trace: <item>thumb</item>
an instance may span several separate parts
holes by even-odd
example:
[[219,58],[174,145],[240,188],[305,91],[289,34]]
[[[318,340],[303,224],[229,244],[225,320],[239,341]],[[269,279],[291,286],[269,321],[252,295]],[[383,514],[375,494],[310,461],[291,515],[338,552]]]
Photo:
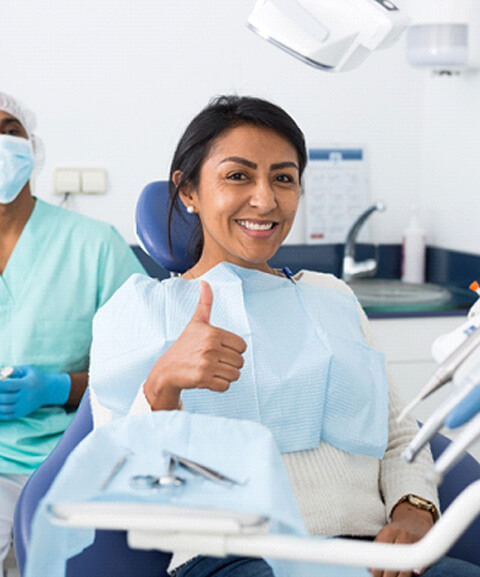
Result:
[[192,319],[193,320],[208,323],[210,322],[210,317],[213,300],[213,293],[211,288],[207,281],[200,281],[200,298]]

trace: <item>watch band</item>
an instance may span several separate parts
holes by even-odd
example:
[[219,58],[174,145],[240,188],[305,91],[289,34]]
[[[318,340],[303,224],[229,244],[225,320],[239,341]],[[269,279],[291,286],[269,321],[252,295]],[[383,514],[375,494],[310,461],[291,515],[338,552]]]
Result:
[[423,510],[430,512],[433,518],[434,522],[436,522],[440,516],[437,508],[434,504],[427,500],[423,498],[413,494],[407,494],[402,497],[396,502],[391,511],[391,516],[398,505],[404,502],[407,502],[414,507]]

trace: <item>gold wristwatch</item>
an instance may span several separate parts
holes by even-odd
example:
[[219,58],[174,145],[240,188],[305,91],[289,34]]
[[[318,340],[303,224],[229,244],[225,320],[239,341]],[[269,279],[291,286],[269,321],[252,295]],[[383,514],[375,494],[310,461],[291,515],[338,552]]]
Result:
[[413,494],[407,494],[400,498],[397,502],[392,509],[391,515],[392,515],[396,507],[403,502],[407,502],[414,507],[423,510],[430,512],[435,522],[439,519],[439,513],[436,506],[428,500],[424,499]]

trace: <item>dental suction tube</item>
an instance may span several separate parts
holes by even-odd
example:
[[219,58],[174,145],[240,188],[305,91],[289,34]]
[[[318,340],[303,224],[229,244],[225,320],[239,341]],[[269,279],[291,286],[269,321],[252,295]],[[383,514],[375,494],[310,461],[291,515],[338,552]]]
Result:
[[420,451],[445,424],[451,414],[464,400],[468,398],[479,385],[480,381],[480,362],[478,362],[472,368],[463,378],[455,390],[431,415],[427,420],[406,449],[402,454],[402,458],[408,462],[412,462]]
[[478,380],[474,383],[468,383],[458,391],[456,391],[441,404],[432,414],[423,425],[411,442],[407,448],[402,454],[402,458],[408,462],[412,462],[423,447],[433,438],[435,434],[443,428],[446,419],[453,409],[463,400],[468,396],[478,383]]
[[438,389],[453,378],[455,372],[458,368],[480,344],[480,331],[477,327],[466,339],[435,371],[419,394],[406,406],[397,418],[397,422],[400,422],[412,409]]
[[440,484],[448,471],[460,460],[471,445],[480,438],[480,414],[470,421],[470,422],[456,439],[447,447],[434,464],[433,472],[430,475],[430,479],[437,484]]

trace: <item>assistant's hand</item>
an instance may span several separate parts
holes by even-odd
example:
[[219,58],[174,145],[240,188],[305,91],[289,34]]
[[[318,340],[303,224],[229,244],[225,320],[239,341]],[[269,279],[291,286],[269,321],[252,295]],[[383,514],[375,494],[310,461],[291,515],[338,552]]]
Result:
[[[423,538],[428,531],[434,524],[433,518],[430,512],[415,508],[408,503],[404,502],[399,504],[394,510],[392,516],[392,521],[384,527],[375,538],[375,542],[406,544],[414,543]],[[369,570],[374,577],[408,577],[421,574],[428,568],[419,569],[414,572],[410,570],[404,571],[397,571]]]
[[246,342],[236,334],[210,325],[210,316],[213,300],[213,294],[210,286],[206,281],[201,281],[201,292],[199,302],[193,316],[180,336],[158,360],[153,367],[144,385],[145,396],[154,410],[177,409],[182,389],[204,388],[219,392],[227,391],[231,382],[238,380],[244,362],[242,355],[246,349]]
[[0,381],[0,420],[10,420],[26,416],[38,408],[45,405],[63,405],[68,400],[71,384],[70,376],[66,373],[55,374],[45,373],[34,367],[27,365],[15,366],[13,374],[7,379]]

